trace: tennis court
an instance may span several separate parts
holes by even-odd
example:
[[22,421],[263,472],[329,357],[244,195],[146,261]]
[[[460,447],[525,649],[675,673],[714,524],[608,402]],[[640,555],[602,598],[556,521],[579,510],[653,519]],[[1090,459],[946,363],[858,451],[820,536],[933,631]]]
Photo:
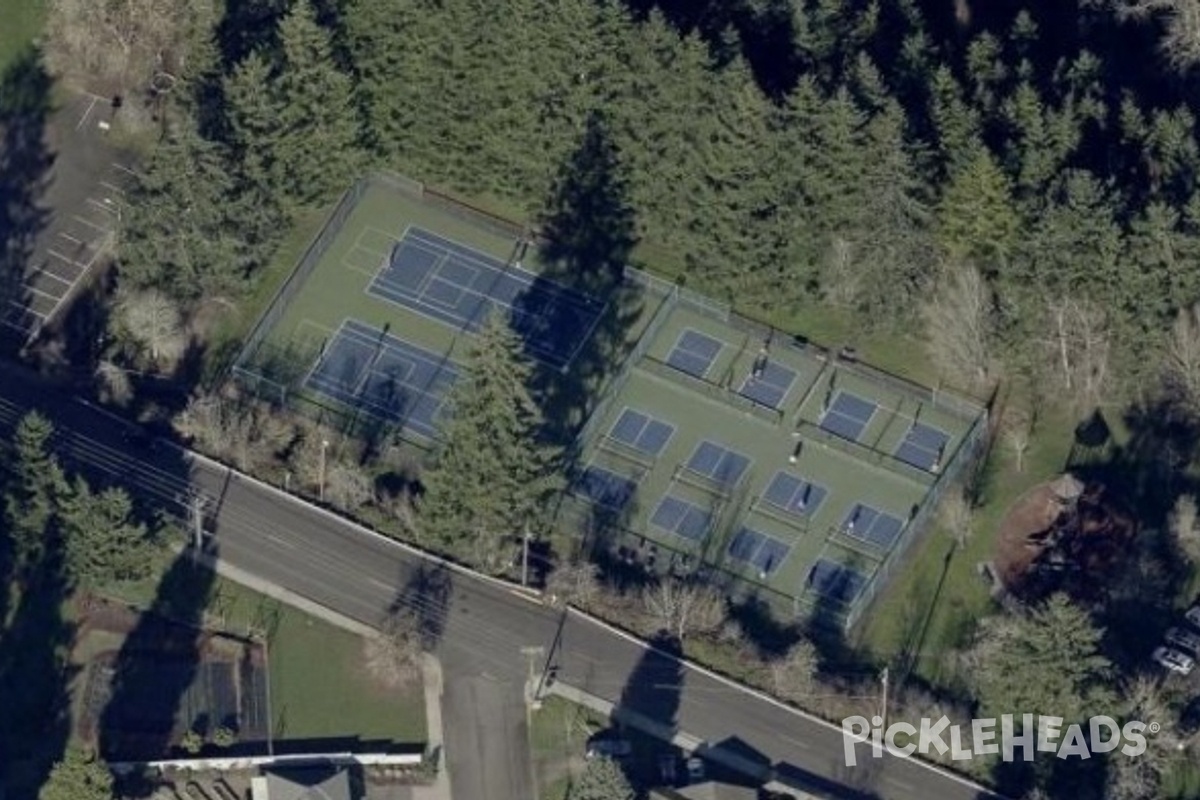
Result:
[[355,320],[345,320],[328,343],[318,361],[303,383],[305,388],[350,408],[364,412],[382,421],[402,425],[409,431],[427,438],[434,438],[446,393],[458,378],[457,368],[444,357]]
[[417,227],[408,227],[369,286],[369,293],[443,323],[475,333],[493,312],[503,313],[523,339],[530,354],[557,368],[566,367],[590,334],[602,314],[605,304],[580,292],[576,292],[474,248]]

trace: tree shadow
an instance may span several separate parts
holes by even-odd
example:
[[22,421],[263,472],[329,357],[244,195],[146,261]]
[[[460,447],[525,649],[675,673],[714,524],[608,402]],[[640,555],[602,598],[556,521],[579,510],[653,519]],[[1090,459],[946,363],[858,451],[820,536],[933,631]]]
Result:
[[422,648],[426,652],[435,652],[445,632],[454,591],[454,575],[445,565],[421,564],[408,577],[403,586],[389,605],[386,616],[391,617],[410,611],[415,621]]
[[44,70],[40,50],[31,47],[23,52],[0,76],[0,323],[8,323],[0,332],[0,342],[10,345],[4,349],[19,350],[25,341],[16,331],[31,325],[32,319],[25,311],[33,299],[26,282],[28,265],[34,253],[37,238],[48,222],[50,211],[40,205],[54,158],[46,146],[46,122],[51,109],[51,79]]
[[[201,670],[204,653],[204,617],[215,581],[215,573],[195,556],[210,560],[217,558],[217,547],[209,538],[199,554],[192,548],[178,555],[160,581],[152,606],[139,616],[136,627],[128,634],[112,665],[106,700],[98,721],[99,752],[108,761],[152,760],[182,755],[181,739],[189,730],[204,736],[212,732],[208,708],[191,709],[186,699]],[[128,791],[142,797],[149,787],[131,786]]]
[[[631,349],[630,330],[643,312],[642,290],[624,280],[624,270],[636,241],[634,218],[618,154],[602,118],[595,114],[588,122],[582,141],[560,170],[558,180],[542,220],[542,236],[537,254],[544,271],[513,303],[515,321],[528,342],[553,347],[556,361],[569,363],[563,368],[537,370],[531,388],[546,412],[546,436],[554,442],[571,443],[610,380]],[[577,454],[569,447],[567,461]],[[570,300],[562,298],[564,288]]]
[[[685,675],[680,642],[664,631],[649,639],[648,646],[626,680],[620,697],[613,709],[610,719],[619,726],[620,735],[632,742],[633,751],[630,757],[620,762],[634,788],[647,789],[647,776],[654,775],[656,757],[678,732],[678,717]],[[613,735],[618,732],[603,732],[600,736]]]
[[[60,541],[54,531],[48,531],[45,552],[39,562],[17,571],[10,558],[4,558],[0,612],[6,612],[11,587],[20,587],[11,616],[0,616],[9,623],[0,633],[0,694],[3,699],[3,722],[0,726],[0,795],[15,797],[34,797],[64,753],[70,736],[70,687],[77,671],[66,659],[74,638],[76,624],[64,614],[73,587],[67,575]],[[0,535],[6,553],[10,552],[8,526],[1,526]]]

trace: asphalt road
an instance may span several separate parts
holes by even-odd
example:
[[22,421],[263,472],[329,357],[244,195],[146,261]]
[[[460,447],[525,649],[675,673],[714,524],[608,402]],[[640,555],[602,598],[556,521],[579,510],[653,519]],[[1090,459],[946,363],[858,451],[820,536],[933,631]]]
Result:
[[[841,733],[759,696],[651,651],[586,619],[542,607],[504,587],[439,570],[404,549],[258,484],[167,446],[151,450],[126,441],[121,426],[105,415],[41,384],[22,371],[0,365],[0,432],[10,427],[27,408],[38,407],[55,421],[62,458],[183,512],[195,492],[208,498],[206,515],[219,558],[362,622],[376,625],[397,601],[417,603],[446,667],[446,745],[456,799],[532,797],[527,767],[502,740],[523,739],[525,732],[514,711],[530,662],[522,649],[555,643],[560,680],[715,744],[732,741],[740,754],[770,765],[780,782],[835,797],[877,797],[892,800],[972,800],[997,797],[967,782],[903,758],[870,759],[860,748],[859,767],[845,767]],[[456,763],[478,767],[459,772]]]

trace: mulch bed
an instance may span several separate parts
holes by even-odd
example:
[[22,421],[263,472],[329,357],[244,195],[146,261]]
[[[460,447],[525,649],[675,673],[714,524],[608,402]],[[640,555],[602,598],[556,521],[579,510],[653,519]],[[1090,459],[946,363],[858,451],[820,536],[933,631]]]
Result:
[[1007,589],[1017,586],[1041,551],[1041,547],[1031,546],[1027,542],[1029,535],[1045,531],[1053,524],[1061,508],[1050,483],[1044,483],[1030,489],[1012,504],[1001,523],[996,541],[994,559],[997,575]]

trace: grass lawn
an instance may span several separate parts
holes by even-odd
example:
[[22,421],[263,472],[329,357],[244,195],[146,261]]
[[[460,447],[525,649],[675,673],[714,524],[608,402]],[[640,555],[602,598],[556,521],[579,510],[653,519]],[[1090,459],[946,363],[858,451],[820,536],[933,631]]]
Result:
[[[268,632],[273,726],[277,739],[301,739],[357,736],[364,740],[387,740],[399,744],[425,744],[426,726],[423,690],[419,684],[400,694],[378,689],[362,669],[362,638],[225,579],[215,579],[205,611],[205,625],[244,635],[249,631]],[[125,587],[119,598],[141,609],[149,605],[156,587],[140,585]],[[188,598],[172,598],[183,608],[189,604]]]
[[948,557],[954,541],[938,526],[906,556],[893,581],[866,614],[857,641],[878,660],[894,662],[908,653],[915,656],[913,673],[936,684],[954,680],[954,665],[947,655],[970,637],[976,620],[988,612],[991,604],[986,585],[976,572],[976,565],[991,558],[994,539],[1008,506],[1030,488],[1059,474],[1067,460],[1075,425],[1074,419],[1062,412],[1047,414],[1032,441],[1021,472],[1016,471],[1014,459],[1000,442],[992,455],[983,491],[982,504],[976,511],[973,536],[965,549]]
[[608,727],[607,719],[601,714],[553,695],[544,701],[540,710],[532,713],[529,730],[531,750],[538,787],[538,800],[565,800],[571,785],[571,777],[582,769],[584,752],[588,738],[597,731]]
[[29,46],[40,33],[43,25],[45,8],[43,0],[0,0],[0,42],[0,74],[4,73],[12,62]]

